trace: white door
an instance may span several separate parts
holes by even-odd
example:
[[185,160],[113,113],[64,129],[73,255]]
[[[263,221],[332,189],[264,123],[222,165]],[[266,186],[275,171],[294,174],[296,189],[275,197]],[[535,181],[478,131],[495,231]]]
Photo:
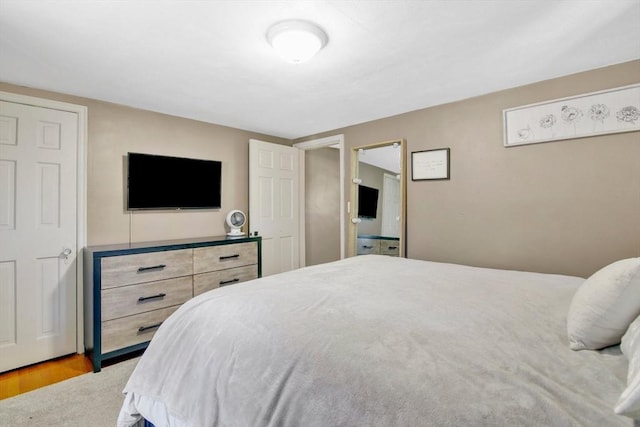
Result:
[[76,319],[77,189],[78,115],[75,113],[0,101],[0,372],[76,352]]
[[399,237],[400,209],[400,183],[396,176],[385,173],[384,175],[383,182],[381,230],[381,235],[388,237]]
[[299,158],[298,149],[291,147],[250,139],[249,154],[249,228],[251,235],[255,232],[262,236],[262,275],[266,276],[299,268]]

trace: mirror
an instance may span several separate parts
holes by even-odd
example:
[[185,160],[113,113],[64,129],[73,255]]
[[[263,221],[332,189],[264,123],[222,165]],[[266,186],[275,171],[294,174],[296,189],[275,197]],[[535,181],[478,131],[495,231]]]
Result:
[[406,243],[405,239],[406,189],[405,145],[404,140],[396,140],[352,148],[352,161],[350,213],[349,255],[378,254],[394,256],[405,256]]

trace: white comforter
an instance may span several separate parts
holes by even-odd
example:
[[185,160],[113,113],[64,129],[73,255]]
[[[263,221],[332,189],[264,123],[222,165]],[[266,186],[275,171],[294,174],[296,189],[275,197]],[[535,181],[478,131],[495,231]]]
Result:
[[584,278],[477,268],[372,255],[307,268],[211,291],[187,302],[161,326],[127,384],[118,426],[132,426],[141,414],[156,425],[193,426],[504,426],[632,426],[632,420],[614,415],[612,408],[625,385],[627,360],[614,348],[609,351],[570,351],[566,336],[566,315],[571,298]]

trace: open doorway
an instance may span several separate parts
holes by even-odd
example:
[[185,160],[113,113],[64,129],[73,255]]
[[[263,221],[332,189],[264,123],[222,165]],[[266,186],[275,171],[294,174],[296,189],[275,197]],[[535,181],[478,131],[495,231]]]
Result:
[[301,165],[301,210],[300,215],[301,221],[300,242],[301,265],[313,265],[333,261],[344,258],[345,250],[344,168],[344,135],[337,135],[296,144],[293,146],[300,149]]

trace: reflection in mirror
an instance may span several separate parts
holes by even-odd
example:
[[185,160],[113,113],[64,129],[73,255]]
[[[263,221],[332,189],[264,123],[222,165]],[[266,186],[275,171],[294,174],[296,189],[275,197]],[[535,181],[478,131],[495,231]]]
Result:
[[403,256],[402,246],[403,208],[404,204],[402,179],[403,155],[402,145],[398,142],[391,142],[385,145],[377,145],[370,148],[364,147],[357,150],[356,171],[358,184],[354,184],[354,192],[358,193],[354,201],[355,213],[358,219],[354,222],[355,234],[356,254],[379,254],[397,256]]
[[358,169],[361,181],[358,191],[358,217],[363,220],[359,224],[359,234],[364,234],[389,237],[399,237],[400,203],[399,197],[400,189],[399,175],[400,171],[400,147],[386,146],[360,151],[358,157],[359,162]]

